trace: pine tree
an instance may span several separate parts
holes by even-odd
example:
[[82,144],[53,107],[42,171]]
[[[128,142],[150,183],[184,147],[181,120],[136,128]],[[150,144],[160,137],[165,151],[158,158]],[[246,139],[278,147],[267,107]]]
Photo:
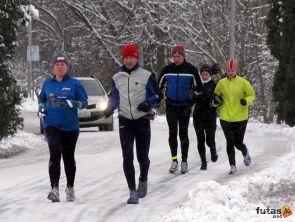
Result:
[[18,106],[21,102],[20,92],[15,80],[11,75],[7,65],[9,61],[12,57],[16,45],[17,29],[21,23],[21,21],[24,21],[24,14],[20,7],[20,6],[26,4],[25,0],[2,0],[0,6],[0,140],[7,136],[12,135],[19,129],[23,128],[23,120],[20,116],[20,110]]
[[295,25],[295,6],[293,0],[284,0],[280,1],[270,0],[269,1],[272,7],[269,13],[268,18],[267,24],[269,31],[268,40],[268,44],[270,48],[272,53],[279,61],[279,66],[278,70],[275,75],[273,87],[273,92],[274,98],[278,105],[277,104],[278,121],[284,121],[291,126],[295,126],[295,98],[294,94],[295,84],[295,77],[294,72],[295,64],[295,45],[294,41],[295,37],[294,33]]

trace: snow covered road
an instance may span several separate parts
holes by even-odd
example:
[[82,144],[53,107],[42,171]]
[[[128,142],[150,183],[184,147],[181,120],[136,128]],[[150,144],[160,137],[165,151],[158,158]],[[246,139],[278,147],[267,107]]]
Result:
[[[145,199],[140,199],[140,205],[127,205],[126,201],[129,194],[122,167],[122,158],[116,118],[115,123],[115,132],[99,132],[94,128],[82,129],[80,135],[76,150],[77,169],[75,186],[76,192],[76,201],[72,203],[65,202],[65,176],[62,168],[60,188],[61,198],[61,203],[51,203],[46,199],[49,188],[49,181],[47,169],[48,161],[48,151],[47,144],[43,142],[27,152],[9,159],[0,159],[0,221],[22,222],[31,221],[41,222],[54,221],[85,221],[89,222],[106,221],[162,221],[169,211],[187,200],[188,191],[195,188],[199,183],[213,180],[222,185],[253,175],[271,166],[277,160],[295,150],[292,144],[288,142],[290,135],[282,131],[282,127],[277,125],[267,125],[256,123],[249,123],[246,134],[245,141],[250,150],[253,164],[247,169],[243,164],[241,152],[236,152],[238,173],[233,176],[226,175],[229,169],[223,133],[218,123],[216,139],[219,158],[217,163],[208,162],[208,171],[199,171],[200,164],[195,133],[191,122],[189,129],[190,145],[189,157],[188,161],[190,170],[188,174],[183,175],[179,173],[172,175],[167,172],[170,165],[170,152],[167,141],[168,135],[168,128],[164,117],[158,117],[152,124],[152,137],[150,154],[151,164],[148,185],[148,194]],[[25,131],[38,134],[38,120],[35,113],[25,112]],[[136,166],[138,171],[137,161],[134,162]],[[207,160],[210,160],[209,154]]]

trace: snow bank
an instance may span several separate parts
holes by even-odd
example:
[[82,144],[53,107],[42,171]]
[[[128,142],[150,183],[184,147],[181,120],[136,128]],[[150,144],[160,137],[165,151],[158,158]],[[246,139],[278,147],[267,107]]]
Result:
[[[248,177],[243,177],[227,184],[220,184],[214,181],[199,182],[194,189],[189,191],[186,200],[175,208],[171,209],[169,213],[161,217],[165,221],[174,221],[205,222],[212,221],[235,222],[240,222],[245,221],[250,222],[273,221],[290,221],[295,222],[295,160],[295,150],[294,146],[295,128],[285,127],[281,127],[280,132],[290,138],[291,144],[291,152],[286,156],[284,156],[273,163],[271,167]],[[282,209],[285,205],[289,206],[294,213],[290,216],[283,218],[281,214],[275,212],[280,209]],[[278,124],[276,128],[280,128]]]
[[21,103],[20,109],[26,111],[33,112],[37,112],[38,110],[38,102],[36,97],[33,101],[31,98],[26,98],[22,104]]
[[40,136],[37,136],[33,134],[24,132],[25,131],[20,131],[12,137],[11,136],[4,139],[0,141],[0,158],[6,158],[19,153],[25,151],[29,149],[33,149],[34,147],[35,146],[39,144],[44,143],[41,138]]

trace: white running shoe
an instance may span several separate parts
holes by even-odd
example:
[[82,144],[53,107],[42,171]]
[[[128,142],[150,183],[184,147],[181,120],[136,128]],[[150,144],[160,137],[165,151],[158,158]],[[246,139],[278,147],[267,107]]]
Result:
[[235,174],[237,171],[237,169],[235,165],[231,165],[230,167],[230,171],[229,174]]
[[181,162],[181,173],[184,174],[188,172],[188,166],[187,162]]
[[53,202],[60,202],[59,195],[59,191],[58,187],[53,187],[55,188],[52,188],[47,197],[47,199],[51,200]]
[[175,173],[178,169],[178,163],[176,161],[172,161],[171,168],[170,166],[169,172],[171,173]]
[[245,166],[250,166],[251,162],[251,157],[249,156],[249,152],[247,151],[246,155],[244,157],[244,162]]
[[66,201],[68,202],[72,202],[76,199],[75,198],[74,188],[70,187],[67,187],[65,191],[66,195]]

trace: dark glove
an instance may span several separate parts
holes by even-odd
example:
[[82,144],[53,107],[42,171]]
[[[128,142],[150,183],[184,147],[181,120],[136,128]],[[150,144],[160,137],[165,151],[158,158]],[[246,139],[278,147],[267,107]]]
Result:
[[223,100],[222,96],[220,95],[215,95],[213,99],[213,105],[216,106],[220,106],[222,104]]
[[197,95],[194,90],[190,89],[188,93],[188,97],[189,101],[191,104],[195,103],[198,96]]
[[107,118],[113,114],[114,112],[113,108],[109,107],[107,107],[104,111],[104,116]]
[[193,86],[192,88],[197,94],[201,94],[203,91],[203,86],[201,85],[195,85],[197,86]]
[[147,112],[149,111],[150,107],[148,102],[144,102],[140,103],[137,107],[137,109],[138,111]]
[[247,101],[245,99],[241,99],[240,102],[240,103],[242,106],[246,106],[247,105]]
[[47,111],[44,106],[39,106],[38,113],[38,117],[41,118],[47,115]]

